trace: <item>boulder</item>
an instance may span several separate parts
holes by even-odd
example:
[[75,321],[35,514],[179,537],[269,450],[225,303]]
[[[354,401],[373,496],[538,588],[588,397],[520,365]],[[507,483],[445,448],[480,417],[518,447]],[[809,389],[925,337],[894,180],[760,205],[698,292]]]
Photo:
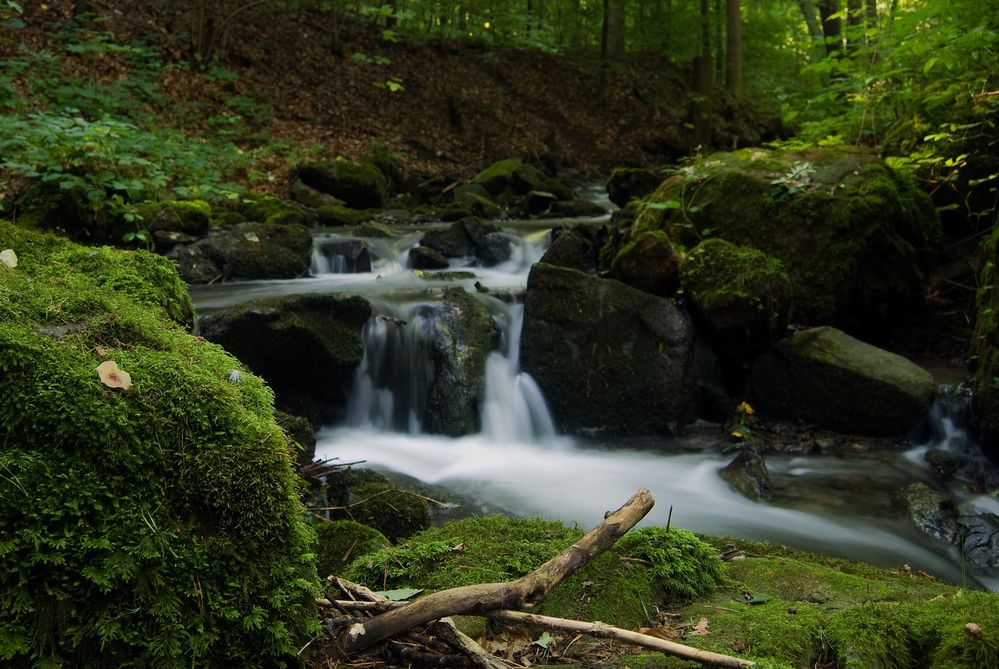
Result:
[[601,217],[607,214],[607,210],[602,206],[594,202],[586,200],[577,199],[575,200],[560,200],[552,203],[549,208],[547,213],[548,217],[578,218],[582,218],[586,217],[593,218]]
[[313,464],[315,456],[315,449],[317,442],[316,432],[310,420],[304,417],[292,415],[275,409],[274,414],[275,420],[296,447],[295,456],[295,461],[299,468]]
[[449,260],[432,248],[420,245],[409,250],[409,267],[416,269],[428,269],[433,270],[449,268]]
[[612,171],[606,185],[609,199],[619,207],[623,207],[631,200],[644,197],[655,191],[662,182],[664,178],[654,170],[642,168],[617,168]]
[[639,289],[658,295],[665,296],[675,293],[679,283],[677,273],[681,260],[681,255],[667,235],[661,231],[651,231],[640,234],[637,238],[621,247],[610,263],[610,276]]
[[[261,378],[245,372],[236,384],[229,377],[239,362],[217,346],[198,340],[175,322],[171,303],[190,301],[170,261],[150,253],[87,248],[0,222],[0,249],[15,249],[19,259],[16,269],[0,264],[0,419],[4,434],[0,486],[0,525],[3,529],[0,589],[4,666],[280,666],[295,663],[298,650],[316,631],[314,550],[291,463],[291,446],[272,416],[273,396]],[[266,621],[260,625],[233,624],[233,620]]]
[[234,204],[234,220],[216,220],[216,225],[246,222],[256,222],[277,225],[294,224],[307,226],[312,224],[313,220],[302,207],[295,203],[286,201],[273,196],[256,193],[244,193]]
[[210,341],[220,344],[268,382],[275,392],[277,405],[290,413],[307,417],[315,424],[341,415],[358,366],[363,356],[362,330],[371,312],[369,303],[361,297],[317,294],[270,298],[246,303],[227,310],[202,316],[198,324],[200,334]]
[[322,240],[314,243],[315,250],[322,257],[328,271],[338,273],[362,273],[371,271],[371,255],[366,243],[359,240],[349,240],[337,239],[335,240]]
[[142,217],[142,224],[151,232],[177,232],[192,236],[204,235],[208,231],[212,213],[211,205],[207,202],[200,200],[178,200],[174,201],[146,202],[138,207],[137,212]]
[[481,237],[475,244],[475,257],[479,266],[487,267],[491,267],[509,260],[511,256],[512,252],[510,239],[501,232],[491,232]]
[[735,490],[750,500],[758,502],[769,500],[772,496],[771,484],[765,460],[756,448],[750,445],[746,445],[741,448],[737,456],[726,466],[719,471],[719,476],[728,483]]
[[391,545],[390,541],[377,529],[350,519],[343,519],[318,524],[316,531],[317,537],[316,560],[317,570],[323,580],[328,577],[342,575],[347,566],[356,559],[364,555],[375,552]]
[[385,177],[375,165],[367,161],[355,163],[344,160],[306,163],[296,168],[294,176],[304,184],[322,193],[328,194],[344,202],[349,207],[355,209],[380,208],[384,204],[387,194],[387,182]]
[[763,353],[775,342],[784,336],[789,321],[791,304],[791,283],[780,262],[756,249],[741,247],[721,239],[710,239],[702,242],[686,256],[680,270],[680,280],[693,308],[705,325],[704,330],[722,358],[729,360],[750,360]]
[[424,429],[431,433],[459,436],[476,432],[479,426],[479,400],[482,395],[486,360],[493,338],[493,323],[486,307],[462,288],[449,288],[445,290],[440,311],[434,321],[434,330],[430,346],[434,372],[427,398]]
[[847,146],[790,151],[750,149],[712,155],[695,162],[664,181],[650,197],[634,223],[631,238],[648,229],[662,230],[689,249],[706,236],[720,237],[735,244],[759,249],[782,262],[793,284],[795,318],[805,322],[836,325],[858,333],[882,334],[902,315],[920,303],[923,273],[941,231],[931,200],[911,180],[893,171],[872,151]]
[[606,226],[601,224],[582,224],[569,227],[556,227],[551,232],[552,242],[541,258],[542,263],[575,269],[594,274],[597,270],[600,251],[606,242],[608,237]]
[[324,206],[345,207],[345,202],[327,193],[322,192],[306,184],[299,180],[293,179],[289,188],[289,194],[292,200],[303,206],[313,209],[317,209]]
[[421,240],[421,245],[430,248],[445,257],[462,257],[471,256],[474,252],[474,243],[465,226],[462,219],[446,228],[427,231]]
[[799,332],[777,343],[773,349],[754,364],[751,371],[754,406],[763,415],[775,418],[805,421],[822,429],[875,436],[896,436],[906,433],[924,416],[932,401],[936,387],[931,374],[903,357],[859,341],[832,327],[821,327]]
[[482,186],[489,195],[495,198],[502,195],[516,195],[523,196],[533,190],[544,190],[542,186],[549,179],[541,170],[519,159],[506,159],[494,163],[481,172],[474,178],[472,183]]
[[189,283],[206,283],[218,279],[282,279],[299,277],[308,272],[311,262],[313,241],[310,231],[301,225],[292,224],[288,225],[245,223],[231,227],[214,230],[208,237],[193,244],[173,249],[169,255],[175,262],[182,277]]
[[378,210],[365,209],[365,210],[352,209],[344,206],[328,204],[318,207],[315,211],[315,216],[317,224],[324,227],[341,227],[358,225],[371,220],[378,214]]
[[922,533],[942,543],[953,545],[959,550],[964,561],[972,567],[988,570],[999,566],[999,517],[992,513],[961,509],[947,496],[918,481],[899,491],[899,497],[911,524]]
[[489,192],[480,184],[473,183],[456,187],[453,192],[454,203],[467,209],[471,214],[487,218],[498,218],[503,214],[503,210],[492,198]]
[[375,221],[367,221],[360,224],[354,233],[357,236],[371,238],[391,238],[397,236],[396,231],[388,225]]
[[559,429],[571,433],[604,434],[674,433],[695,418],[697,388],[693,355],[694,334],[689,318],[671,301],[636,289],[614,280],[602,279],[571,269],[539,263],[532,268],[528,281],[522,338],[522,368],[533,376],[544,393]]

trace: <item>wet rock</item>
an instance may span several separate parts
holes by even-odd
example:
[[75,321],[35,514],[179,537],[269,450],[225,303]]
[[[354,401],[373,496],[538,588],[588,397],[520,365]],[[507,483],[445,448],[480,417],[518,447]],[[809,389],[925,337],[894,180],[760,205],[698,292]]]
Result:
[[702,242],[687,255],[680,271],[680,279],[692,306],[705,325],[706,333],[722,357],[728,360],[750,360],[763,353],[786,333],[791,307],[791,283],[780,262],[756,249],[740,247],[721,239],[710,239]]
[[821,429],[874,436],[893,436],[906,433],[924,416],[933,398],[936,387],[932,375],[903,357],[859,341],[834,328],[820,327],[797,333],[777,343],[773,351],[760,358],[751,368],[753,404],[766,417],[804,421]]
[[632,199],[641,198],[655,191],[664,179],[656,171],[642,168],[616,168],[612,172],[606,185],[609,198],[612,202],[620,207],[624,207]]
[[524,201],[524,212],[529,216],[543,214],[547,212],[553,203],[557,201],[556,195],[543,191],[531,191],[526,197]]
[[497,218],[503,215],[503,209],[492,199],[490,194],[482,185],[474,183],[460,186],[454,189],[454,202],[467,210],[470,214],[487,218]]
[[960,525],[962,541],[960,546],[965,559],[969,564],[982,569],[992,569],[999,566],[999,517],[991,513],[969,514],[961,514]]
[[493,326],[487,308],[462,288],[448,288],[444,294],[440,312],[434,323],[434,331],[431,347],[434,375],[428,394],[424,428],[431,433],[459,436],[472,433],[478,429],[479,399],[483,391],[486,359],[493,339]]
[[344,202],[350,208],[357,209],[380,208],[384,204],[388,188],[386,178],[376,166],[369,162],[356,163],[338,160],[324,163],[307,163],[297,167],[294,176],[304,184],[322,193],[328,194]]
[[645,232],[631,242],[623,246],[611,262],[610,276],[639,289],[661,296],[667,296],[675,293],[679,282],[677,272],[681,262],[681,255],[667,235],[661,231]]
[[294,278],[306,274],[311,263],[312,247],[312,235],[306,227],[293,224],[286,225],[245,223],[233,227],[214,230],[208,237],[188,246],[175,248],[169,255],[175,262],[182,277],[189,283],[205,283],[218,279],[268,279]]
[[341,273],[362,273],[371,271],[371,257],[367,244],[358,240],[337,240],[335,241],[325,241],[317,243],[319,253],[323,256],[327,263],[330,271]]
[[198,324],[200,334],[210,341],[220,344],[268,382],[276,394],[276,405],[292,414],[306,416],[315,424],[342,414],[355,371],[363,356],[362,329],[372,311],[367,301],[360,297],[329,295],[302,295],[252,301],[227,310],[202,316]]
[[941,493],[922,483],[914,483],[900,490],[899,496],[911,523],[921,532],[939,541],[947,543],[955,543],[959,536],[958,511],[954,503]]
[[540,263],[531,268],[526,295],[522,350],[522,367],[533,376],[545,394],[559,429],[572,433],[611,434],[643,434],[675,432],[694,419],[697,389],[693,356],[693,329],[687,317],[673,302],[608,279],[602,279],[574,270]]
[[437,251],[430,247],[420,245],[409,250],[409,267],[416,269],[428,269],[432,270],[441,269],[447,269],[449,266],[449,261]]
[[372,238],[390,238],[398,235],[390,226],[380,222],[374,221],[367,221],[358,226],[355,232],[356,236]]
[[771,484],[765,460],[756,448],[751,445],[744,445],[733,461],[719,471],[719,475],[735,490],[750,500],[759,502],[769,500],[772,496]]
[[594,274],[597,270],[600,250],[607,239],[607,233],[606,226],[599,224],[582,224],[570,227],[556,228],[552,230],[552,243],[542,257],[541,262],[548,264],[575,269]]
[[999,472],[992,463],[982,456],[934,448],[930,448],[924,455],[924,460],[934,469],[943,482],[960,481],[966,483],[970,491],[977,494],[991,494],[999,489]]
[[493,232],[485,235],[475,244],[475,256],[480,266],[491,267],[506,261],[511,257],[511,242],[505,235],[499,232]]
[[446,257],[462,257],[471,256],[474,252],[474,244],[462,221],[459,221],[442,230],[430,230],[426,232],[421,240],[421,245],[429,248]]
[[473,183],[481,186],[494,198],[505,193],[523,196],[532,190],[540,190],[548,178],[541,170],[518,159],[506,159],[492,164],[475,177]]
[[578,200],[560,200],[551,204],[548,211],[548,216],[553,217],[579,218],[588,217],[598,217],[603,216],[608,212],[604,207],[596,203],[590,201],[576,199]]
[[306,207],[317,209],[324,206],[346,206],[345,202],[327,193],[322,192],[308,185],[297,179],[293,179],[289,188],[289,194],[292,200]]

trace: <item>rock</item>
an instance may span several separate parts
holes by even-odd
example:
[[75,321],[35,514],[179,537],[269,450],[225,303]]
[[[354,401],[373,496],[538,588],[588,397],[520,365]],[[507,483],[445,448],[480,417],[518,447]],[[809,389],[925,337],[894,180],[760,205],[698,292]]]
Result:
[[646,230],[664,230],[674,240],[691,249],[704,236],[719,237],[735,244],[756,248],[782,262],[792,282],[795,318],[804,322],[835,325],[856,332],[880,335],[922,300],[922,273],[941,233],[931,200],[910,179],[893,171],[872,151],[848,146],[788,151],[749,149],[712,155],[694,163],[662,182],[633,224],[631,239]]
[[607,214],[607,210],[602,206],[588,200],[576,200],[560,200],[551,204],[548,211],[548,217],[555,217],[578,218],[588,217],[595,218],[603,216]]
[[543,191],[530,191],[527,195],[524,201],[524,213],[528,215],[537,215],[547,213],[552,204],[556,202],[557,198],[554,194]]
[[606,185],[609,198],[612,202],[620,207],[624,207],[631,200],[644,197],[655,191],[664,179],[659,173],[651,169],[637,168],[616,168],[612,172]]
[[897,436],[908,431],[924,416],[935,394],[935,383],[931,374],[903,357],[861,342],[834,328],[820,327],[797,333],[777,343],[773,351],[760,358],[752,367],[753,406],[763,415],[775,418],[805,421],[822,429],[875,436]]
[[316,566],[321,579],[341,575],[349,564],[361,556],[374,552],[391,545],[387,537],[376,529],[350,519],[344,519],[318,524],[316,530],[317,537]]
[[172,250],[170,257],[175,261],[182,277],[189,283],[205,283],[218,279],[268,279],[295,278],[306,273],[310,267],[313,243],[311,233],[303,226],[292,224],[284,225],[245,223],[231,228],[215,230],[206,238],[191,245]]
[[428,501],[419,496],[385,483],[371,483],[356,485],[351,490],[350,502],[355,503],[367,500],[349,510],[351,514],[358,521],[382,533],[388,541],[397,542],[431,526]]
[[421,240],[421,245],[429,248],[446,257],[464,257],[473,255],[475,246],[465,226],[461,220],[444,229],[430,230],[426,232]]
[[[291,224],[309,226],[313,222],[310,216],[297,204],[271,196],[254,193],[248,193],[241,195],[236,205],[240,220],[231,221],[236,224],[247,221],[265,223],[272,225],[282,225]],[[221,224],[220,220],[215,224]]]
[[541,185],[540,191],[554,195],[556,201],[573,201],[577,199],[577,195],[573,188],[566,183],[556,178],[547,178]]
[[286,413],[282,411],[274,410],[274,418],[277,423],[296,446],[295,461],[300,466],[306,466],[312,463],[315,457],[315,449],[317,441],[315,430],[312,424],[307,418]]
[[[219,347],[190,336],[177,314],[191,309],[187,290],[168,259],[146,252],[82,247],[0,221],[0,249],[17,249],[17,269],[0,268],[3,297],[0,301],[0,421],[3,425],[0,507],[4,577],[0,577],[4,665],[90,666],[223,665],[238,657],[263,667],[284,664],[316,630],[316,580],[309,529],[304,525],[298,480],[291,467],[289,443],[272,416],[273,396],[261,379],[246,371],[235,384],[228,378],[239,362]],[[98,378],[97,367],[110,360],[131,377],[131,387],[111,387]],[[68,324],[80,325],[61,339],[35,329]],[[232,625],[233,618],[266,620],[271,629]]]
[[555,265],[592,273],[597,271],[599,254],[608,237],[606,226],[599,224],[582,224],[569,227],[556,228],[552,230],[552,243],[541,258],[541,262],[551,265]]
[[473,179],[473,183],[481,186],[494,198],[503,194],[523,196],[532,190],[542,189],[543,185],[548,179],[542,171],[520,159],[506,159],[492,164],[480,173]]
[[304,184],[322,193],[329,194],[346,203],[348,207],[355,209],[379,208],[383,206],[387,195],[387,182],[385,176],[370,162],[353,163],[343,160],[321,163],[307,163],[299,166],[295,171],[295,177]]
[[962,513],[959,521],[960,529],[960,534],[963,539],[960,544],[961,553],[970,565],[983,569],[993,569],[999,566],[999,517],[991,513]]
[[454,202],[476,216],[487,218],[499,218],[503,213],[503,209],[491,198],[490,194],[482,185],[473,183],[456,187],[453,192]]
[[675,293],[679,283],[677,273],[681,260],[681,256],[667,235],[661,231],[652,231],[643,233],[633,241],[623,246],[613,259],[610,266],[610,276],[641,290],[662,296],[667,296]]
[[791,304],[791,283],[780,262],[758,250],[738,246],[721,239],[710,239],[702,242],[687,255],[680,270],[680,280],[693,308],[704,323],[706,332],[722,357],[727,360],[750,360],[763,353],[775,342],[784,336],[789,321]]
[[161,230],[152,233],[153,244],[156,252],[164,255],[170,252],[174,248],[181,245],[190,245],[197,241],[196,237],[179,232]]
[[314,242],[314,247],[323,257],[327,263],[330,271],[336,273],[362,273],[371,271],[371,257],[367,244],[359,240],[323,240]]
[[511,242],[503,233],[497,232],[492,232],[483,236],[475,245],[475,255],[478,266],[491,267],[506,261],[511,257]]
[[142,224],[151,232],[175,232],[194,237],[203,235],[208,232],[212,211],[211,205],[207,202],[200,200],[178,200],[174,201],[146,202],[138,206],[137,213],[142,217]]
[[923,483],[912,483],[900,491],[899,496],[911,523],[921,532],[939,541],[947,543],[955,543],[959,537],[958,518],[959,514],[955,505],[947,497]]
[[671,301],[638,290],[617,281],[597,278],[579,271],[541,263],[532,267],[527,286],[522,344],[522,367],[535,378],[545,395],[559,429],[570,433],[623,434],[675,433],[695,417],[697,387],[693,357],[693,329],[686,315]]
[[719,471],[719,476],[727,482],[735,490],[750,500],[758,502],[767,501],[772,497],[771,483],[764,458],[757,449],[750,445],[744,445],[733,461]]
[[483,391],[486,358],[490,350],[493,337],[493,325],[486,307],[462,288],[447,288],[444,293],[441,309],[434,323],[434,331],[431,347],[434,375],[428,394],[424,427],[428,432],[453,436],[461,436],[475,432],[479,426],[479,399]]
[[206,315],[199,320],[199,332],[207,339],[223,346],[256,373],[264,378],[275,392],[277,405],[290,413],[307,417],[315,424],[338,416],[343,412],[356,369],[363,356],[362,330],[370,314],[370,305],[360,297],[317,294],[272,298],[249,302],[227,310]]
[[324,205],[315,210],[315,215],[318,225],[326,227],[340,227],[357,225],[371,220],[378,214],[377,210],[358,210],[336,205]]
[[360,237],[375,238],[389,238],[397,236],[396,232],[388,225],[375,221],[366,221],[358,226],[354,234]]
[[410,249],[409,254],[409,267],[416,269],[428,269],[432,270],[441,269],[447,269],[449,266],[449,260],[432,248],[423,245]]
[[306,207],[313,209],[317,209],[324,206],[345,207],[346,203],[330,194],[322,192],[296,179],[291,182],[289,189],[289,194],[292,200]]

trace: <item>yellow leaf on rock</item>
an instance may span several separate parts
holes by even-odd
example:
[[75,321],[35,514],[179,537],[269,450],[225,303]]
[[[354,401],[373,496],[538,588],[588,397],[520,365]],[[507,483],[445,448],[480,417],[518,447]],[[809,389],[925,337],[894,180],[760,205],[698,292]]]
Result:
[[130,374],[120,369],[115,361],[108,360],[97,366],[97,372],[100,379],[103,384],[111,388],[129,389],[132,385]]

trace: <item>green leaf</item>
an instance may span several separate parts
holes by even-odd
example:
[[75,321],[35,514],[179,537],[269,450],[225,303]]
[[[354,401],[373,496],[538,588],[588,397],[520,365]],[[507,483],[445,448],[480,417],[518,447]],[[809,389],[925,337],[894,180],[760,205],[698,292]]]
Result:
[[532,643],[535,645],[547,650],[553,639],[553,637],[546,631],[537,639]]

